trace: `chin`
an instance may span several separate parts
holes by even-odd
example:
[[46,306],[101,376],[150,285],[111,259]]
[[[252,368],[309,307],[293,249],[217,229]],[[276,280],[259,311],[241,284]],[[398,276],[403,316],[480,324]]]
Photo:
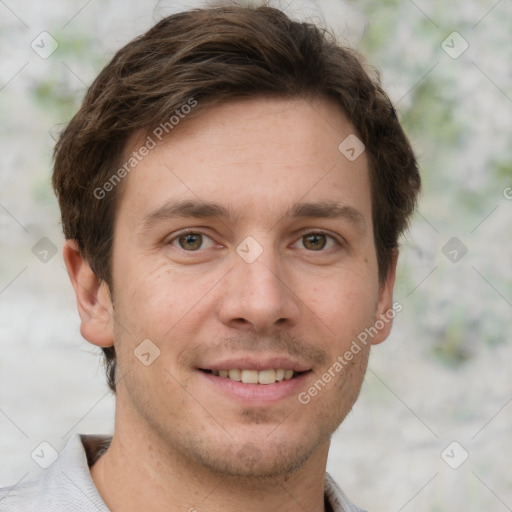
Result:
[[329,444],[331,432],[322,431],[317,427],[307,432],[299,431],[298,426],[283,428],[280,432],[280,427],[275,425],[270,429],[236,429],[236,432],[230,432],[230,438],[224,435],[220,438],[207,440],[189,439],[185,441],[188,446],[182,446],[189,457],[204,470],[228,477],[251,478],[274,478],[281,475],[288,475],[300,469],[316,452],[324,451],[326,456]]
[[228,456],[224,450],[224,457],[212,452],[199,454],[197,460],[210,471],[224,476],[244,478],[271,478],[292,473],[300,469],[311,456],[316,447],[296,446],[282,446],[277,450],[275,445],[269,446],[269,444],[260,446],[251,442],[247,442]]

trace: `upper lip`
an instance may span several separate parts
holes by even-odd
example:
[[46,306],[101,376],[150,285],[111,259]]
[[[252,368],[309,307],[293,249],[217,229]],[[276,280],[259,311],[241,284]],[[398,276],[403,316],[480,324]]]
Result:
[[198,369],[209,370],[218,370],[241,369],[256,370],[260,371],[268,369],[276,369],[293,370],[296,372],[303,372],[311,370],[311,366],[304,362],[292,359],[288,357],[260,357],[248,356],[246,357],[233,357],[215,361],[216,362],[206,362],[200,365]]

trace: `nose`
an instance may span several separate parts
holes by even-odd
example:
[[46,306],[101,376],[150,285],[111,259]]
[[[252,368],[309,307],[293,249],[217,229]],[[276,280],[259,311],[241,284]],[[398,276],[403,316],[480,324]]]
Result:
[[266,334],[275,333],[276,329],[286,329],[296,325],[300,316],[300,301],[293,291],[291,282],[282,265],[278,264],[276,256],[265,250],[256,260],[249,264],[237,255],[234,255],[235,263],[225,278],[218,312],[221,322],[229,327],[251,331],[260,334]]

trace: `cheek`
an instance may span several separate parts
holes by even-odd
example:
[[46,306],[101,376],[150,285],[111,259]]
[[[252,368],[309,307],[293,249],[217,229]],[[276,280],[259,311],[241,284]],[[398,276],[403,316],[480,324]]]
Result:
[[121,282],[117,312],[120,320],[126,322],[128,331],[135,337],[154,337],[163,341],[170,330],[182,328],[187,325],[187,319],[196,318],[203,304],[203,300],[215,283],[215,278],[207,273],[195,274],[184,271],[176,272],[163,265],[153,270],[132,270],[131,273],[135,278]]
[[304,302],[308,305],[309,309],[326,328],[339,339],[340,335],[344,339],[355,336],[363,329],[374,321],[378,297],[378,286],[374,285],[368,278],[364,279],[361,275],[350,272],[338,278],[332,277],[321,285],[317,285],[309,289],[305,287],[303,291]]

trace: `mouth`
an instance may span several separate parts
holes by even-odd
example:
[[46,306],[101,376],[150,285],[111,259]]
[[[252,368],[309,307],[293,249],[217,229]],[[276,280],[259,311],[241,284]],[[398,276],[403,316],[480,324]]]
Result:
[[272,368],[260,370],[235,368],[233,369],[222,369],[218,370],[204,369],[199,368],[201,371],[216,377],[246,384],[257,385],[271,385],[280,382],[291,380],[307,372],[308,371],[296,371],[291,369],[277,368]]
[[245,407],[250,405],[257,406],[265,406],[275,404],[297,395],[307,384],[313,373],[313,368],[308,362],[283,356],[267,354],[257,357],[248,354],[207,361],[201,361],[196,367],[197,372],[202,378],[202,382],[207,385],[208,392],[219,393],[237,401]]

